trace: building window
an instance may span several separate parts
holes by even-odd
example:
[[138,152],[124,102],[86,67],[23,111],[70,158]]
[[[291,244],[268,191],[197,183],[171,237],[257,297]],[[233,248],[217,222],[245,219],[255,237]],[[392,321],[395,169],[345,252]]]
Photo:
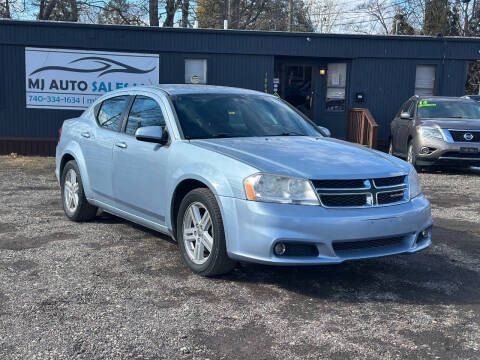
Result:
[[435,81],[436,65],[419,65],[416,67],[415,90],[415,95],[434,95]]
[[345,97],[346,79],[346,75],[347,63],[328,63],[327,78],[327,83],[326,106],[326,111],[333,112],[341,112],[345,111]]
[[190,84],[207,84],[207,59],[185,59],[185,83]]

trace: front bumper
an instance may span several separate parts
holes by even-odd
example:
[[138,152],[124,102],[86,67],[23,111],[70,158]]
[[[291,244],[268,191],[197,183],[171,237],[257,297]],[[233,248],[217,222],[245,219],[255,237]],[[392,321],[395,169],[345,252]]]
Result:
[[[416,160],[418,165],[425,166],[437,165],[450,166],[480,166],[480,143],[476,142],[449,142],[426,138],[418,137],[415,142],[416,146],[414,150],[416,154]],[[426,147],[432,151],[427,154],[422,154],[421,150]],[[467,149],[472,152],[466,152]]]
[[[420,233],[432,226],[429,201],[422,195],[407,203],[389,206],[354,209],[327,209],[320,206],[309,206],[254,202],[228,197],[217,197],[221,207],[226,235],[228,255],[233,259],[270,264],[293,265],[308,265],[338,263],[348,260],[367,258],[404,253],[414,253],[432,244],[430,237],[417,242]],[[277,256],[274,252],[274,245],[280,242],[291,244],[306,244],[316,249],[315,255],[289,256]],[[388,238],[399,238],[400,240],[393,244],[338,251],[334,250],[335,244],[346,242],[376,241]]]

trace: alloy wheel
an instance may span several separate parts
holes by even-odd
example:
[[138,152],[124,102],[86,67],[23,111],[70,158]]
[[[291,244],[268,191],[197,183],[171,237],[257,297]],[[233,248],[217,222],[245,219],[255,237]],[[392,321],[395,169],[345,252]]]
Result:
[[206,207],[201,202],[194,202],[189,206],[185,212],[183,222],[183,239],[186,252],[191,261],[199,265],[205,263],[208,259],[212,251],[214,240],[214,230],[210,214]]
[[67,210],[71,213],[75,212],[78,206],[79,202],[79,184],[77,179],[77,175],[74,169],[70,169],[67,173],[65,178],[64,189],[64,196],[65,206]]

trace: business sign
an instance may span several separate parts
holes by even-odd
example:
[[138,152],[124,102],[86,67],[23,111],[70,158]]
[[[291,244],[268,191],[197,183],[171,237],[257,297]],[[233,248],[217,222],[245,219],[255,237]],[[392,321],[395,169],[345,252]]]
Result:
[[159,83],[159,55],[153,54],[125,53],[35,48],[25,48],[26,88],[26,108],[69,109],[85,109],[100,96],[110,91],[131,86],[144,85],[154,85]]

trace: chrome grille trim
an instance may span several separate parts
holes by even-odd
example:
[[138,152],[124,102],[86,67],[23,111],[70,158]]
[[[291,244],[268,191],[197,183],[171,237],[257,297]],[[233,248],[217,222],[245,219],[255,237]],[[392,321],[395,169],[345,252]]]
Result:
[[[388,206],[401,204],[409,201],[408,180],[408,175],[401,175],[401,176],[377,178],[378,183],[380,178],[384,182],[391,182],[395,185],[375,186],[375,179],[367,179],[363,180],[364,187],[352,188],[333,187],[323,188],[315,188],[318,197],[321,205],[326,208],[335,208],[339,209],[350,208],[362,208]],[[358,200],[358,195],[365,195],[365,203],[362,205],[342,206],[344,205],[328,205],[332,203],[332,197],[338,197],[338,204],[344,203],[347,204],[351,202],[353,203]],[[385,197],[380,195],[400,193],[398,192],[403,192],[403,196],[401,200],[389,202],[385,202]],[[320,184],[321,181],[312,180],[312,184]],[[326,180],[324,181],[335,182],[335,180]],[[379,204],[379,194],[382,198]],[[340,185],[342,180],[338,180]]]

